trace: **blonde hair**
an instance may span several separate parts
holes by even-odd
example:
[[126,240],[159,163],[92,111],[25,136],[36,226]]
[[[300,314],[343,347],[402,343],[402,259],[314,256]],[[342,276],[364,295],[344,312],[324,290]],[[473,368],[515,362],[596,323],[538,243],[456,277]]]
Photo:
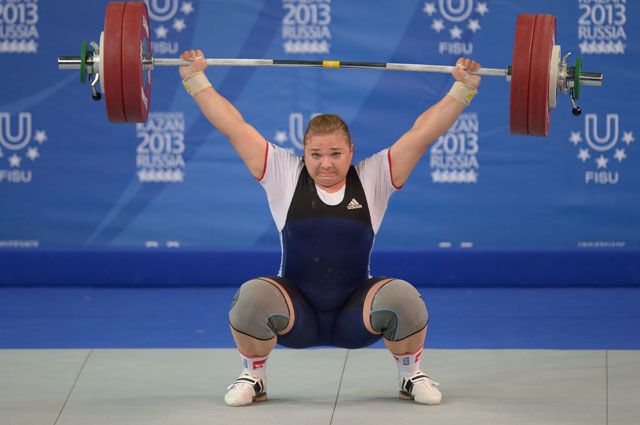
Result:
[[332,114],[321,114],[312,118],[309,122],[303,138],[305,146],[311,136],[315,134],[328,134],[337,131],[342,131],[346,137],[348,145],[352,145],[352,142],[349,130],[347,125],[339,116]]

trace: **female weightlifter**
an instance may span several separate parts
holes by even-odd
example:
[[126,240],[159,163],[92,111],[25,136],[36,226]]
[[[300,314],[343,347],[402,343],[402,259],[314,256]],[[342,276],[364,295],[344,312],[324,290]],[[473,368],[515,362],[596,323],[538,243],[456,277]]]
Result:
[[304,154],[302,158],[267,141],[257,130],[245,121],[239,111],[212,87],[204,73],[207,66],[201,50],[183,52],[180,58],[192,62],[178,69],[184,85],[210,123],[225,135],[251,173],[265,189],[270,209],[281,238],[282,256],[279,275],[258,277],[242,284],[232,301],[229,317],[230,328],[242,360],[243,369],[237,380],[229,387],[224,401],[231,406],[243,406],[266,399],[266,361],[275,344],[296,348],[324,345],[351,349],[365,347],[382,338],[397,363],[400,398],[413,400],[422,404],[440,404],[442,396],[437,384],[419,369],[427,329],[428,313],[421,295],[410,283],[398,278],[369,276],[371,250],[391,195],[401,188],[428,147],[451,126],[476,94],[481,78],[471,73],[481,66],[471,59],[460,59],[452,73],[456,81],[447,95],[420,115],[409,130],[391,146],[352,166],[354,148],[348,127],[338,116],[327,114],[316,116],[309,123],[304,135]]

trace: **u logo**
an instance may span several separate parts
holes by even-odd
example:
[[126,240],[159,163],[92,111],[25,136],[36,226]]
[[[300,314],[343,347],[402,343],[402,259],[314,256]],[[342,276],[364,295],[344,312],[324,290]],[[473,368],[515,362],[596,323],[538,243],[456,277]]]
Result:
[[144,0],[147,4],[149,17],[153,20],[159,22],[164,22],[169,20],[173,18],[177,12],[179,4],[179,0]]
[[304,145],[303,136],[303,117],[301,113],[291,113],[289,117],[289,137],[293,145],[297,148],[302,150]]
[[3,111],[0,115],[0,144],[9,150],[16,151],[21,149],[27,145],[31,141],[32,129],[32,120],[31,113],[25,112],[18,113],[18,130],[16,135],[12,134],[11,118],[10,114]]
[[587,144],[596,151],[603,152],[608,150],[615,146],[618,140],[619,132],[619,118],[618,114],[607,114],[606,119],[606,132],[604,136],[600,136],[598,125],[598,118],[596,114],[587,114],[585,118],[585,136]]
[[457,5],[458,6],[454,6],[454,2],[456,2],[456,0],[439,0],[439,6],[440,12],[444,18],[451,22],[460,22],[465,20],[471,15],[473,8],[473,0],[457,0]]
[[[294,146],[298,149],[303,150],[304,146],[304,125],[303,114],[298,112],[294,112],[289,114],[289,138]],[[310,119],[320,114],[318,113],[314,113],[310,117]]]

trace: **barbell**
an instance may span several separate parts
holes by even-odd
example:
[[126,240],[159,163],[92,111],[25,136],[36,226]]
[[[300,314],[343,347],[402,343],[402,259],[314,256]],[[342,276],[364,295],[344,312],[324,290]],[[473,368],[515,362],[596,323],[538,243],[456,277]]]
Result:
[[[103,29],[98,43],[90,42],[92,50],[88,49],[87,42],[83,40],[80,56],[58,56],[59,69],[80,69],[80,82],[90,81],[93,100],[100,100],[101,95],[96,87],[99,82],[104,95],[108,119],[112,122],[143,122],[147,120],[151,97],[151,72],[155,67],[189,65],[188,61],[170,58],[153,58],[151,43],[151,29],[146,4],[142,2],[111,2],[107,5]],[[481,68],[473,73],[480,75],[505,77],[510,83],[510,131],[514,134],[547,136],[550,124],[550,110],[556,107],[558,93],[568,94],[573,107],[573,115],[579,115],[581,111],[576,102],[580,95],[580,86],[602,86],[603,74],[599,72],[586,72],[582,70],[582,59],[577,57],[574,66],[568,66],[567,60],[571,53],[562,56],[560,45],[556,44],[556,16],[545,14],[520,14],[517,18],[512,59],[512,65],[502,69]],[[324,60],[230,59],[210,59],[205,60],[211,66],[319,67],[369,69],[423,72],[450,73],[455,67],[450,66],[418,64]]]

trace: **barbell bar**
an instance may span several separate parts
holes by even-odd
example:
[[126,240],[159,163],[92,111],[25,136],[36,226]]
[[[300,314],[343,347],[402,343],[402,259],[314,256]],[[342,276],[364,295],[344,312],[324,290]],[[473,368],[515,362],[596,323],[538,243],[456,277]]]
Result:
[[[100,43],[90,42],[92,50],[88,50],[84,41],[80,56],[58,56],[58,68],[64,70],[81,70],[81,82],[89,75],[94,101],[102,97],[96,87],[99,82],[104,94],[108,118],[112,122],[145,122],[149,113],[151,90],[151,71],[158,67],[189,65],[190,61],[174,58],[153,58],[151,46],[151,29],[146,4],[142,2],[109,2],[105,16],[104,31],[100,34]],[[581,86],[601,86],[603,82],[603,73],[582,71],[582,60],[578,56],[575,67],[568,66],[567,60],[571,53],[561,56],[561,48],[555,41],[556,19],[553,15],[535,14],[520,14],[517,18],[512,64],[505,68],[481,68],[473,73],[483,76],[503,77],[511,83],[510,104],[510,131],[515,134],[546,136],[549,130],[550,109],[557,107],[557,93],[569,94],[575,116],[582,112],[575,102],[579,98]],[[209,66],[290,67],[310,67],[366,69],[442,73],[452,73],[454,66],[420,64],[323,60],[235,59],[209,58],[205,60]]]
[[[366,62],[330,61],[296,60],[256,59],[238,59],[208,58],[204,61],[210,66],[272,66],[295,67],[304,66],[332,68],[384,69],[388,70],[439,73],[449,74],[454,70],[455,66],[420,64],[400,63]],[[151,63],[151,69],[156,66],[186,66],[191,63],[185,60],[172,58],[145,58],[144,63]],[[580,84],[587,86],[602,86],[603,74],[596,72],[580,72]],[[505,77],[510,80],[511,67],[505,68],[482,68],[472,73],[480,76]]]

